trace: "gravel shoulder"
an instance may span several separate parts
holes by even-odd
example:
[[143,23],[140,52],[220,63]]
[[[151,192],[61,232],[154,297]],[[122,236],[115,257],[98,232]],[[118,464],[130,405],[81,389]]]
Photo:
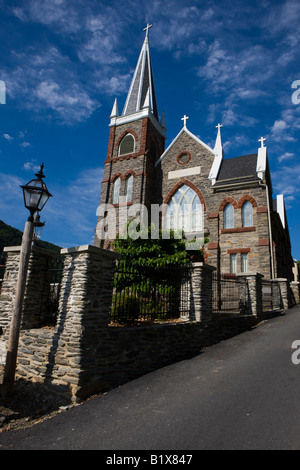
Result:
[[20,378],[16,378],[15,382],[13,395],[7,400],[2,399],[1,394],[1,385],[3,380],[4,366],[0,364],[0,433],[12,430],[23,429],[32,426],[53,416],[56,414],[61,413],[75,406],[71,401],[54,393],[51,393],[43,384],[30,382]]

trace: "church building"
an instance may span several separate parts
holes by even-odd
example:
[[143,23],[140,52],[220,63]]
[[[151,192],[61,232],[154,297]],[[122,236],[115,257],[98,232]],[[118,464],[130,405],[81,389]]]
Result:
[[[216,267],[219,273],[230,276],[244,272],[257,272],[263,274],[266,279],[279,278],[293,279],[292,270],[293,264],[288,226],[283,196],[273,197],[272,185],[265,139],[261,138],[252,154],[225,159],[221,135],[221,124],[217,125],[215,147],[211,147],[197,137],[187,127],[187,116],[182,117],[182,128],[169,146],[165,148],[166,131],[165,116],[159,117],[153,75],[148,36],[150,25],[147,25],[145,37],[122,114],[119,114],[117,100],[115,100],[110,118],[110,133],[99,207],[113,207],[118,215],[119,225],[116,232],[122,232],[122,215],[137,203],[146,206],[149,215],[154,204],[163,207],[161,222],[163,228],[183,229],[189,237],[202,233],[210,240],[204,246],[205,262]],[[110,250],[111,239],[105,234],[106,212],[98,215],[94,244]]]

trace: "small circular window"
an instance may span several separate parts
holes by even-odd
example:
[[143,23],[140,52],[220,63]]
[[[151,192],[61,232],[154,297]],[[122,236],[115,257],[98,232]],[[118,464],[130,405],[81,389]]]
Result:
[[188,152],[182,152],[178,155],[177,160],[178,163],[183,165],[189,162],[191,158],[191,154]]

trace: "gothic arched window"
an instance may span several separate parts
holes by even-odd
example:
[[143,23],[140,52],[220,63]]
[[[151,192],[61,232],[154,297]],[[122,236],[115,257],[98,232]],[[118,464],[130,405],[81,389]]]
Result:
[[183,185],[175,192],[168,205],[165,214],[165,229],[182,230],[186,232],[195,232],[203,229],[202,216],[202,206],[198,196],[188,185]]
[[224,227],[225,229],[234,228],[234,210],[233,206],[229,203],[225,206],[224,213]]
[[248,201],[247,201],[243,204],[242,209],[242,219],[243,227],[249,227],[253,226],[253,221],[252,206],[250,202]]
[[120,188],[121,180],[119,176],[118,178],[116,178],[113,184],[112,201],[113,204],[118,204],[119,202]]
[[132,201],[133,183],[133,175],[130,175],[126,178],[125,187],[126,202],[130,202]]
[[120,144],[119,149],[119,155],[123,155],[133,153],[135,149],[135,140],[132,134],[129,134],[125,135]]

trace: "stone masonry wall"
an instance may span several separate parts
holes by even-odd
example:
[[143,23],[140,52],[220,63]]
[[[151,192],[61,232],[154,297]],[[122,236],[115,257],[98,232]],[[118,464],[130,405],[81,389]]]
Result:
[[[33,328],[38,326],[42,323],[47,311],[47,305],[48,293],[50,285],[50,275],[48,269],[52,260],[58,256],[56,253],[34,246],[30,256],[24,300],[21,328]],[[7,247],[3,249],[7,254],[6,266],[0,297],[0,325],[5,333],[7,333],[12,313],[13,306],[18,274],[20,253],[20,247]]]
[[[37,328],[21,330],[18,355],[17,374],[28,380],[42,382],[56,392],[69,396],[75,402],[96,393],[102,392],[155,369],[198,353],[204,347],[243,331],[259,321],[262,308],[261,303],[261,275],[253,273],[248,275],[249,284],[249,298],[248,315],[214,319],[211,315],[211,280],[213,268],[203,263],[193,263],[190,302],[190,317],[182,321],[142,327],[116,327],[109,325],[109,315],[113,290],[113,278],[117,256],[115,253],[92,246],[85,246],[61,250],[65,257],[60,296],[58,321],[54,329]],[[283,294],[287,295],[287,280],[282,280]]]

